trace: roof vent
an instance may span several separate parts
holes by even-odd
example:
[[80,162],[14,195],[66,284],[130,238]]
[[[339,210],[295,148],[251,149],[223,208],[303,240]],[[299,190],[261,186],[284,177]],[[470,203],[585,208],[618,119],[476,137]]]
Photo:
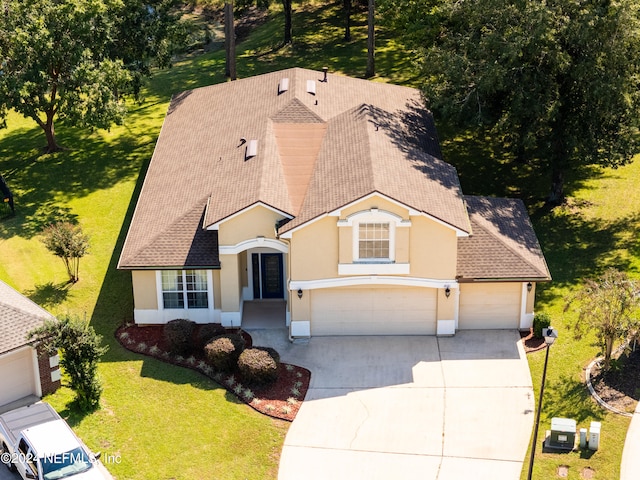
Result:
[[278,95],[285,92],[289,89],[289,78],[283,78],[279,81],[278,88]]
[[323,80],[320,80],[325,83],[326,83],[328,79],[327,76],[328,71],[328,67],[324,66],[322,69],[324,75],[323,76]]
[[316,84],[314,80],[307,80],[306,89],[307,93],[314,95],[316,94]]
[[258,140],[253,139],[248,142],[246,149],[245,156],[245,160],[247,160],[257,155],[258,141]]

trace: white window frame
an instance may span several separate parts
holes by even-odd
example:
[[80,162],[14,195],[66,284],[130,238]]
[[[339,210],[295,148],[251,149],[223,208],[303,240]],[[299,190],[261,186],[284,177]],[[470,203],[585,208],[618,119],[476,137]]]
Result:
[[[213,307],[213,278],[210,270],[200,269],[177,269],[173,270],[161,270],[157,271],[158,308],[162,310],[177,310],[181,311],[188,310],[198,311],[211,310]],[[170,272],[179,272],[182,279],[182,290],[183,306],[181,307],[169,308],[165,307],[164,298],[163,282],[162,281],[163,272]],[[187,290],[187,271],[197,271],[204,272],[207,284],[206,286],[206,290]],[[206,293],[207,303],[207,307],[189,307],[188,293],[197,293]],[[180,292],[179,290],[175,292]]]
[[[385,221],[364,221],[360,220],[354,227],[353,236],[354,245],[353,250],[353,263],[394,263],[395,259],[395,229],[391,222]],[[360,233],[363,225],[388,225],[388,257],[360,257],[360,242],[362,241]]]
[[[388,211],[372,208],[367,210],[363,210],[350,215],[344,219],[338,220],[338,227],[352,227],[352,263],[348,264],[338,264],[338,275],[371,274],[409,274],[410,269],[408,263],[397,264],[395,261],[396,245],[396,228],[411,227],[411,220],[406,220],[396,214]],[[372,259],[359,257],[360,236],[360,224],[365,224],[368,223],[389,223],[389,258],[385,259]]]

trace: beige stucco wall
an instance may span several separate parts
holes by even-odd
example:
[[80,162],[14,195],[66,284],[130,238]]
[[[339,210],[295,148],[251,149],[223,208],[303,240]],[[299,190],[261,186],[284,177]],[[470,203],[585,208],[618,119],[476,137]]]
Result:
[[302,292],[304,296],[300,299],[297,295],[297,291],[290,292],[290,298],[289,303],[291,311],[291,319],[294,321],[309,321],[311,316],[310,312],[311,298],[313,294],[312,290]]
[[218,241],[221,246],[228,246],[235,245],[243,241],[261,236],[268,238],[275,238],[275,226],[278,221],[285,217],[267,208],[260,206],[256,206],[235,217],[223,222],[219,227],[218,236]]
[[248,282],[247,256],[246,251],[239,254],[239,263],[240,275],[242,282],[242,286],[246,287],[249,285]]
[[372,208],[377,208],[380,210],[385,210],[400,216],[406,219],[409,213],[407,208],[401,206],[376,195],[358,202],[351,206],[342,210],[339,216],[343,219],[352,214],[364,210],[368,210]]
[[221,309],[221,299],[220,274],[220,270],[212,270],[213,284],[214,306],[215,309]]
[[395,263],[409,263],[410,259],[410,227],[401,227],[395,229]]
[[233,254],[229,255],[220,255],[221,270],[220,271],[220,282],[221,308],[223,312],[235,312],[239,311],[241,287],[240,282],[238,255]]
[[410,237],[409,243],[410,247],[409,259],[411,276],[438,279],[454,279],[456,274],[457,250],[457,240],[455,231],[428,218],[415,216],[411,218]]
[[338,230],[336,217],[325,217],[293,233],[290,246],[291,278],[295,280],[310,280],[326,278],[334,278],[338,276]]
[[536,290],[536,286],[537,286],[535,282],[532,283],[532,288],[531,292],[528,292],[527,297],[525,313],[533,313],[534,311],[535,298]]
[[457,299],[457,289],[451,289],[449,298],[447,298],[445,293],[445,289],[439,288],[437,295],[437,320],[451,320],[455,319],[455,315]]
[[344,264],[347,263],[351,263],[353,260],[353,227],[349,226],[348,226],[338,228],[339,240],[339,262]]
[[131,272],[132,276],[134,303],[136,309],[158,309],[156,278],[156,271],[146,270],[135,270]]

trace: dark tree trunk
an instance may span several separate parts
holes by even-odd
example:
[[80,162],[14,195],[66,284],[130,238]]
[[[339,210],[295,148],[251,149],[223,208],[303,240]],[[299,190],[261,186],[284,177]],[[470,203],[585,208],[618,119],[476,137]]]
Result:
[[552,178],[551,189],[548,197],[547,202],[552,205],[561,205],[564,201],[564,171],[560,168],[555,165],[552,169]]
[[375,26],[374,22],[375,18],[375,0],[369,0],[368,5],[368,31],[367,50],[368,54],[367,61],[367,65],[365,75],[366,78],[369,78],[375,75],[375,61],[374,57],[375,49]]
[[284,13],[285,17],[284,34],[284,44],[288,44],[292,42],[292,0],[283,0]]
[[345,17],[345,29],[344,40],[348,42],[351,41],[351,30],[350,32],[351,24],[351,14],[352,0],[343,0],[344,5]]
[[226,2],[224,9],[224,20],[225,42],[225,49],[226,53],[225,60],[225,74],[227,78],[234,80],[237,78],[236,73],[235,42],[234,16],[233,11],[233,2]]
[[47,146],[45,148],[46,153],[53,153],[61,150],[61,147],[57,143],[54,126],[53,119],[53,115],[47,115],[47,119],[46,123],[42,123],[41,126],[44,130],[47,142]]

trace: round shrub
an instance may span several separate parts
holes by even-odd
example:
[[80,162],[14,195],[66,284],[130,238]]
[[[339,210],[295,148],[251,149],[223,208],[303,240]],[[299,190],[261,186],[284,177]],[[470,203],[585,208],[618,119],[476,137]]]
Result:
[[195,322],[185,319],[176,319],[168,322],[164,327],[163,333],[169,349],[173,353],[177,355],[187,355],[192,350],[192,338],[195,328]]
[[[247,349],[243,351],[238,360],[238,368],[243,379],[247,384],[254,385],[265,385],[273,382],[277,379],[278,373],[279,354],[270,348],[263,348],[260,347]],[[275,359],[272,353],[275,353]]]
[[229,372],[234,368],[240,355],[243,351],[245,342],[241,335],[233,334],[226,334],[216,337],[208,342],[204,348],[205,356],[208,364],[218,371]]
[[226,334],[226,328],[220,324],[216,323],[210,323],[208,324],[200,325],[197,331],[195,339],[194,344],[195,349],[199,352],[203,352],[206,345],[210,341],[214,338],[222,335]]
[[543,336],[542,329],[551,326],[551,318],[548,314],[544,313],[536,313],[534,317],[533,324],[534,337],[540,338]]

